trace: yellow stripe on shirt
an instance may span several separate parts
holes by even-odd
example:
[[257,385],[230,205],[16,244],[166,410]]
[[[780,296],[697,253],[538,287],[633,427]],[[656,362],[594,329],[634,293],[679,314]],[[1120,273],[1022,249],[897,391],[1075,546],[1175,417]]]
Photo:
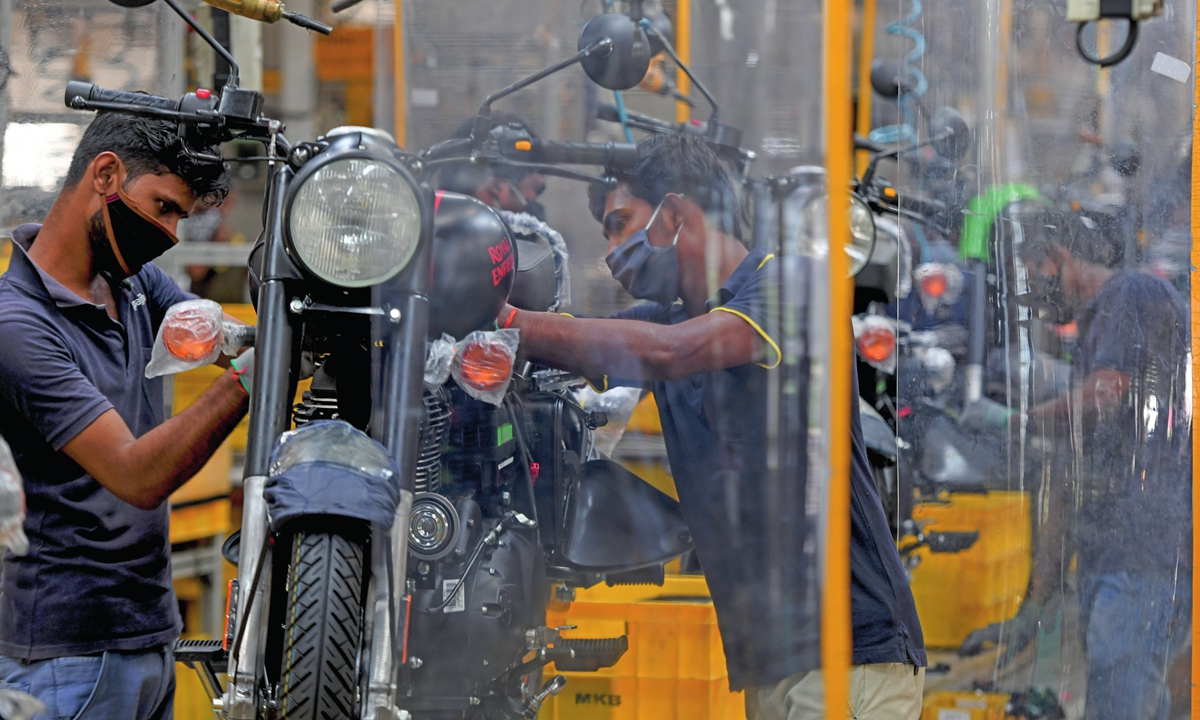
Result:
[[769,345],[774,350],[775,354],[774,362],[770,364],[756,363],[761,367],[768,369],[773,369],[778,366],[781,361],[782,357],[780,349],[776,342],[752,319],[748,316],[741,312],[727,307],[718,307],[709,312],[715,312],[720,311],[732,314],[746,321]]

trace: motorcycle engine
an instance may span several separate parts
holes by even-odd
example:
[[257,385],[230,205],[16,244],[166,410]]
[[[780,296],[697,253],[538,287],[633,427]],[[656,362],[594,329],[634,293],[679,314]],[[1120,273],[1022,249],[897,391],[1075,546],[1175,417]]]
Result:
[[405,706],[418,720],[482,716],[503,691],[499,679],[526,654],[526,632],[543,625],[550,589],[536,529],[508,526],[491,546],[482,541],[515,506],[526,481],[519,468],[512,421],[506,409],[472,399],[452,383],[426,392],[417,475],[418,490],[411,515],[408,572],[411,607],[406,664],[402,672],[400,692]]

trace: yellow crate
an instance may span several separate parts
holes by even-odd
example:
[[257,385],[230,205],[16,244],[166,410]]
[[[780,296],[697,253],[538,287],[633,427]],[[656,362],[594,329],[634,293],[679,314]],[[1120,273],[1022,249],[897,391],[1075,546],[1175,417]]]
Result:
[[1009,695],[1001,693],[986,693],[978,691],[940,691],[927,694],[924,699],[921,720],[1005,720]]
[[702,576],[669,576],[664,586],[599,586],[577,592],[577,600],[569,605],[557,604],[548,610],[547,624],[551,626],[574,625],[576,629],[563,632],[567,638],[592,638],[628,635],[630,649],[615,666],[592,673],[563,673],[569,681],[564,692],[547,703],[541,718],[560,720],[623,719],[668,720],[673,719],[744,720],[744,694],[729,692],[725,658],[716,622],[716,616]]
[[208,502],[172,510],[170,516],[169,540],[173,544],[182,543],[222,534],[227,534],[232,530],[231,511],[231,502],[228,497]]
[[979,539],[970,549],[959,553],[933,554],[924,549],[918,552],[922,562],[913,570],[912,589],[927,646],[938,648],[957,648],[971,631],[1015,616],[1026,590],[1030,576],[1031,510],[1027,492],[993,492],[985,495],[953,494],[945,503],[919,503],[914,508],[913,517],[929,531],[979,531]]

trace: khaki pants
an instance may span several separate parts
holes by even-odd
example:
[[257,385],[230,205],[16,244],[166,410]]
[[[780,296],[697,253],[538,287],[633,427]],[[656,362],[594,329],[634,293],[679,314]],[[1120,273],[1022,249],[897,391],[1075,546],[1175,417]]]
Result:
[[[854,720],[918,720],[921,713],[925,668],[914,669],[912,664],[891,663],[852,666],[851,671],[848,716]],[[778,682],[745,690],[747,720],[825,720],[824,707],[824,684],[821,670],[798,673]]]

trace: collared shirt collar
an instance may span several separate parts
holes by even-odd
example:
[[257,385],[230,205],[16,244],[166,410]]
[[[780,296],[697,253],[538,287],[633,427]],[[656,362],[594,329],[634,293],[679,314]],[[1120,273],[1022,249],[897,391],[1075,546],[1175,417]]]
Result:
[[705,304],[705,309],[710,312],[716,308],[721,307],[731,300],[748,280],[764,265],[775,257],[763,248],[759,247],[751,250],[726,281],[718,290]]
[[56,306],[62,308],[83,306],[103,308],[80,297],[40,268],[28,255],[28,250],[41,228],[40,224],[29,223],[18,226],[12,231],[13,249],[8,273],[19,283],[55,302]]

